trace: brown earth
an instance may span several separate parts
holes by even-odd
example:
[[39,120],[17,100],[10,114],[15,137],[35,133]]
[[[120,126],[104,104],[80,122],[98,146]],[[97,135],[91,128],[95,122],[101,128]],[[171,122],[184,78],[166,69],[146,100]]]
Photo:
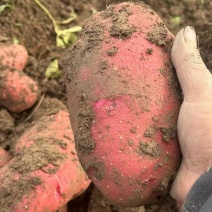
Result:
[[[30,76],[37,81],[41,89],[41,99],[45,94],[45,97],[53,97],[62,101],[66,104],[65,85],[63,78],[55,79],[47,79],[45,76],[45,71],[49,64],[54,59],[60,59],[65,49],[56,46],[56,34],[52,22],[44,12],[35,2],[35,0],[4,0],[0,2],[0,6],[8,2],[12,2],[12,8],[6,8],[0,15],[0,42],[10,42],[17,40],[27,48],[30,56],[26,67],[24,71]],[[142,0],[151,6],[161,17],[168,28],[175,34],[183,27],[189,25],[194,26],[199,38],[199,45],[203,59],[212,73],[212,59],[211,55],[212,49],[212,2],[209,0],[184,0],[180,1],[174,0],[163,0],[159,1],[149,0]],[[126,209],[115,206],[105,199],[97,189],[92,185],[87,191],[80,196],[69,203],[69,211],[76,212],[100,212],[98,211],[113,212],[129,211],[136,212],[177,212],[174,200],[170,196],[166,197],[160,197],[143,207]],[[96,0],[60,0],[56,1],[48,0],[40,0],[48,9],[57,21],[61,21],[67,18],[73,8],[77,15],[76,19],[68,24],[64,25],[64,29],[77,25],[82,26],[83,23],[93,12],[102,10],[108,5],[112,3],[123,2],[122,0],[104,0],[100,1]],[[24,112],[20,114],[9,113],[0,104],[0,146],[12,153],[13,147],[17,139],[22,133],[27,126],[30,126],[34,119],[30,117],[33,109]],[[33,116],[37,118],[42,117],[47,110],[39,110],[39,112]],[[109,54],[116,54],[114,48]]]

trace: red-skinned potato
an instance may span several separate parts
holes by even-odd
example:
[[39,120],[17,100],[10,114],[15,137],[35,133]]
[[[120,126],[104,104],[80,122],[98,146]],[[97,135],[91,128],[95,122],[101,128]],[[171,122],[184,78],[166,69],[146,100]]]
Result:
[[25,47],[21,45],[17,44],[0,44],[0,71],[3,70],[10,68],[15,69],[22,71],[24,68],[27,62],[28,58],[28,53]]
[[41,211],[50,212],[55,211],[61,208],[71,199],[79,195],[88,187],[90,183],[78,160],[75,149],[75,146],[72,129],[70,124],[68,112],[60,111],[56,114],[43,117],[38,121],[31,128],[26,130],[17,143],[14,151],[15,153],[14,158],[8,163],[0,169],[0,198],[1,212],[6,212],[10,211],[17,212],[22,212],[26,211],[30,212]]
[[1,168],[9,162],[12,158],[12,156],[6,151],[0,147],[0,168]]
[[153,197],[166,194],[178,168],[181,158],[176,132],[176,125],[180,104],[178,83],[170,59],[170,50],[174,37],[168,30],[160,18],[149,7],[142,3],[134,3],[130,2],[109,6],[106,10],[96,14],[86,21],[79,39],[65,54],[62,60],[66,82],[71,121],[74,133],[78,156],[83,167],[89,177],[105,196],[115,203],[124,206],[138,206],[150,201]]
[[0,103],[5,106],[8,110],[19,113],[28,109],[32,107],[35,103],[37,99],[38,95],[38,87],[35,81],[28,76],[23,72],[18,70],[13,69],[6,69],[8,70],[0,71]]

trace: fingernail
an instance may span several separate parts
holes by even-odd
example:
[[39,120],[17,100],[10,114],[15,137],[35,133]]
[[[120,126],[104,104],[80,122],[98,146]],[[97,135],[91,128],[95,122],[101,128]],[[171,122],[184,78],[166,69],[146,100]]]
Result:
[[197,44],[196,35],[194,28],[190,26],[187,26],[184,30],[184,37],[186,42],[191,42],[196,48]]

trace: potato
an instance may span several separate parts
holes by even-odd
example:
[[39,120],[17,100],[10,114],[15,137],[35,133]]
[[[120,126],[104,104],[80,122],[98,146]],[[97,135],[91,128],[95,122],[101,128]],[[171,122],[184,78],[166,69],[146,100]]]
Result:
[[22,71],[24,68],[27,62],[28,58],[28,53],[25,47],[21,45],[17,44],[0,44],[0,71],[10,68],[20,70]]
[[10,111],[19,113],[24,111],[32,107],[35,103],[38,97],[38,87],[35,81],[28,76],[23,72],[18,70],[13,70],[7,69],[9,70],[0,71],[0,103],[4,106]]
[[106,10],[95,14],[86,21],[79,39],[65,54],[62,61],[67,88],[67,94],[70,111],[70,116],[75,138],[78,156],[83,167],[89,177],[105,196],[115,203],[124,206],[138,206],[150,201],[153,197],[166,194],[179,166],[181,155],[176,133],[176,125],[180,106],[178,82],[170,60],[170,50],[174,37],[168,30],[158,15],[143,3],[128,2],[109,6]]
[[16,145],[14,158],[2,168],[0,170],[0,198],[1,212],[6,212],[10,211],[17,212],[27,211],[30,212],[41,211],[50,212],[58,210],[62,207],[71,199],[79,195],[88,187],[90,183],[78,160],[75,149],[75,146],[72,129],[69,120],[69,113],[64,111],[60,111],[56,114],[43,117],[38,121],[31,128],[26,130],[19,140]]

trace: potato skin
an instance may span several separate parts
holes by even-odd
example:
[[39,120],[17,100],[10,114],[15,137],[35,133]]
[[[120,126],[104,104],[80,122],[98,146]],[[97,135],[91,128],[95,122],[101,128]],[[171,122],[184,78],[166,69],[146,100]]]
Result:
[[35,81],[28,76],[23,72],[18,70],[13,70],[9,69],[0,72],[0,103],[6,107],[9,110],[13,112],[19,113],[24,111],[32,107],[36,101],[38,97],[38,87]]
[[66,82],[71,121],[73,128],[78,156],[83,167],[89,177],[105,196],[116,204],[124,206],[138,206],[150,201],[153,197],[167,193],[174,176],[179,166],[181,155],[176,133],[176,124],[180,105],[178,83],[170,59],[170,50],[174,36],[169,32],[159,17],[149,7],[142,3],[134,3],[130,2],[110,6],[104,11],[96,14],[86,21],[80,38],[72,48],[66,52],[62,61]]
[[0,71],[10,68],[15,69],[22,71],[24,68],[27,62],[28,58],[28,53],[25,47],[21,45],[17,44],[0,44]]
[[16,145],[14,158],[0,170],[0,181],[1,185],[0,190],[0,203],[2,212],[12,211],[17,212],[27,211],[31,212],[38,211],[43,211],[50,212],[55,211],[62,207],[71,199],[82,193],[89,185],[90,183],[78,160],[75,149],[75,146],[72,129],[70,124],[68,112],[60,111],[58,113],[53,115],[42,118],[23,134]]

